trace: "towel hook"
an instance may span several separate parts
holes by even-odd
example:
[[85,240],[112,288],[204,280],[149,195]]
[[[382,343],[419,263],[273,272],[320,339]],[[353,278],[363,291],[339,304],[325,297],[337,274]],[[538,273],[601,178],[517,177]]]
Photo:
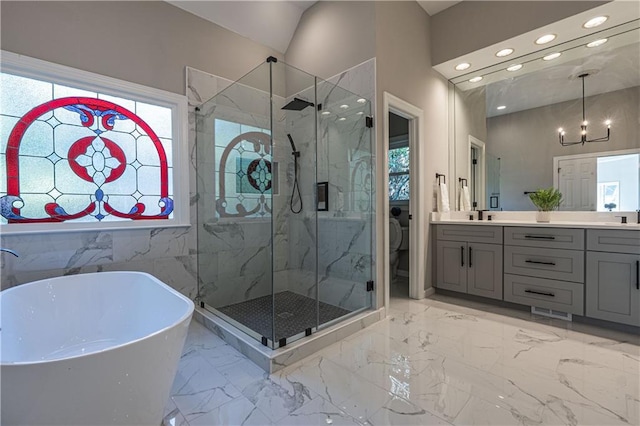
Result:
[[468,185],[468,180],[465,178],[458,178],[459,182],[461,183],[461,187],[469,186]]
[[441,184],[440,178],[442,177],[443,178],[443,182],[442,183],[446,184],[446,176],[444,174],[436,173],[436,178],[438,182],[438,184]]

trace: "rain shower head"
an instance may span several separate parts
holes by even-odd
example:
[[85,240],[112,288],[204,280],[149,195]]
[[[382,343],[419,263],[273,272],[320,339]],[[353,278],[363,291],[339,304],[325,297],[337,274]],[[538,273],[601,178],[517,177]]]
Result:
[[314,104],[308,101],[298,98],[294,98],[293,100],[288,103],[284,106],[281,108],[284,110],[300,111],[310,106],[313,108]]

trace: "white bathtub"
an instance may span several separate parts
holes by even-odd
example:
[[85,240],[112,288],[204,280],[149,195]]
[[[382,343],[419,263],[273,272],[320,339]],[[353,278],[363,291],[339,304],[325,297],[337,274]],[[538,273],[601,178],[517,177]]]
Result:
[[1,425],[160,425],[164,407],[168,399],[194,307],[193,302],[149,274],[136,272],[104,272],[53,278],[25,284],[0,292],[1,328],[0,335]]

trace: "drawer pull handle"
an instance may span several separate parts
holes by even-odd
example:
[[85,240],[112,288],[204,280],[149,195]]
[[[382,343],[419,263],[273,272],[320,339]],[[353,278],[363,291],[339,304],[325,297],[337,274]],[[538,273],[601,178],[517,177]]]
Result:
[[469,247],[469,257],[468,259],[469,267],[472,267],[472,247]]
[[640,260],[636,261],[636,289],[639,289],[640,291]]
[[464,246],[462,246],[460,247],[461,251],[461,267],[464,267]]
[[525,293],[529,293],[541,295],[546,296],[555,297],[555,294],[550,292],[542,292],[531,290],[525,290]]
[[538,261],[530,260],[526,260],[525,263],[538,264],[555,266],[557,264],[553,262]]
[[553,236],[541,235],[525,235],[525,238],[534,239],[542,239],[551,240],[555,240],[555,237]]

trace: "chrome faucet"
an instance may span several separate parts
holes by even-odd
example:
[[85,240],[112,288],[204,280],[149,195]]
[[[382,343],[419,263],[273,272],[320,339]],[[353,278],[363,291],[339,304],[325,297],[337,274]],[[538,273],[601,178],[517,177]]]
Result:
[[0,252],[6,252],[11,254],[15,256],[15,257],[19,257],[19,254],[16,252],[12,250],[0,247]]

